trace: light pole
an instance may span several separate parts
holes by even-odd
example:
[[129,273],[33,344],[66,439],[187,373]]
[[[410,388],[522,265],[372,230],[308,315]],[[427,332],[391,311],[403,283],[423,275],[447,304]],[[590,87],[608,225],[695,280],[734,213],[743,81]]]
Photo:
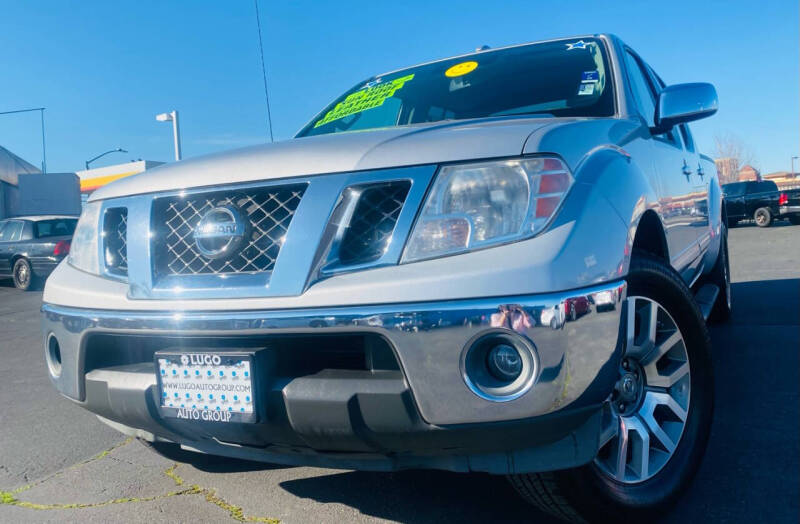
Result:
[[44,110],[47,108],[41,107],[39,108],[35,108],[16,110],[1,112],[0,111],[0,115],[4,115],[11,114],[27,112],[38,111],[40,112],[40,116],[42,137],[42,172],[46,174],[46,152],[45,135]]
[[791,159],[791,175],[793,179],[795,177],[794,162],[794,161],[800,157],[797,156],[792,156]]
[[117,148],[105,152],[98,155],[89,160],[85,160],[85,166],[86,170],[89,170],[89,164],[108,154],[118,152],[124,153],[128,153],[128,151],[121,148]]
[[165,122],[171,121],[173,124],[174,145],[175,153],[175,160],[177,161],[181,160],[181,154],[180,137],[179,126],[178,111],[174,110],[168,113],[163,113],[156,115],[156,121]]

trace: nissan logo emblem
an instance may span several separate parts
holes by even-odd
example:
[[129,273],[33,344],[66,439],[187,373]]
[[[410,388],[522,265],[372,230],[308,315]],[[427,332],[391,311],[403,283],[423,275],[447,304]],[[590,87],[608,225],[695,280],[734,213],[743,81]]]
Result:
[[247,223],[238,209],[232,205],[224,205],[213,208],[206,212],[194,229],[193,237],[197,248],[204,257],[211,259],[217,259],[227,257],[235,254],[247,235]]

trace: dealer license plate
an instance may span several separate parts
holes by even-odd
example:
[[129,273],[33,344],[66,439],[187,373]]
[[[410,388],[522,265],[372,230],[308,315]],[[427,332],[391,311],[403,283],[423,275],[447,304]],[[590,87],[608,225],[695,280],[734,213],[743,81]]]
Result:
[[256,418],[254,389],[253,384],[253,355],[248,353],[219,353],[201,352],[195,353],[173,352],[157,352],[155,356],[160,410],[163,416],[181,419],[212,422],[255,422]]

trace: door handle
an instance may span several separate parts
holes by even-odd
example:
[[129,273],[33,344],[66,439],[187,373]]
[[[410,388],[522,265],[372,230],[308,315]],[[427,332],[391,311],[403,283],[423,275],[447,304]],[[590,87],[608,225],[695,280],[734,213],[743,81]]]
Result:
[[685,160],[684,161],[682,169],[682,173],[687,177],[687,181],[688,181],[690,176],[692,173],[692,171],[688,164],[687,164]]

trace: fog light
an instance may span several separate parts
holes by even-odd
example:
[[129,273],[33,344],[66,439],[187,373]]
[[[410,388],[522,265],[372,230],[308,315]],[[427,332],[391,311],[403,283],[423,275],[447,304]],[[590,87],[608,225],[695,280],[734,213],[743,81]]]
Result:
[[56,379],[60,377],[62,368],[60,347],[56,337],[52,334],[50,334],[47,339],[46,344],[46,360],[51,376]]
[[487,365],[490,372],[495,378],[501,381],[510,382],[516,379],[521,374],[522,368],[522,360],[518,351],[512,346],[505,344],[500,344],[495,346],[488,352],[487,359]]
[[468,342],[461,354],[460,367],[463,379],[470,390],[480,397],[490,401],[501,402],[511,401],[520,397],[530,390],[535,382],[538,371],[538,356],[533,342],[520,334],[497,330],[490,330]]

